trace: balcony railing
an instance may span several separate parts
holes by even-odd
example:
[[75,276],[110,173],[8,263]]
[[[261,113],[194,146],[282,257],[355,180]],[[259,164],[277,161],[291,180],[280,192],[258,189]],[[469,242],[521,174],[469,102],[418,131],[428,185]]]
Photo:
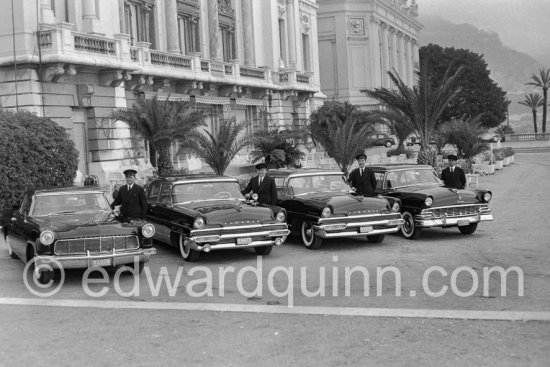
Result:
[[518,142],[535,141],[543,141],[550,140],[550,133],[527,133],[525,134],[506,134],[505,137],[505,141],[507,142],[514,141]]
[[130,47],[130,55],[131,59],[133,62],[137,62],[139,61],[138,54],[138,48],[134,47]]
[[41,31],[39,37],[39,43],[41,48],[48,48],[52,47],[52,31]]
[[177,68],[191,70],[191,57],[175,54],[158,51],[151,50],[150,52],[151,60],[151,64],[155,65],[172,67]]
[[240,69],[240,76],[242,77],[260,79],[265,79],[265,70],[257,68],[254,68],[241,66]]
[[296,75],[296,79],[298,83],[307,84],[309,84],[309,75],[305,74],[301,74],[297,73]]
[[75,50],[85,51],[88,52],[109,55],[116,55],[116,43],[114,40],[106,38],[75,33],[74,33],[74,46]]

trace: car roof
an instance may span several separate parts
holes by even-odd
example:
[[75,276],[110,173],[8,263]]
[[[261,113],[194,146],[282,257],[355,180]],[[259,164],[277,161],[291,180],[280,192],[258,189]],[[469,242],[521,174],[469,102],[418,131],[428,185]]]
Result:
[[214,174],[191,174],[187,175],[183,175],[162,177],[157,178],[153,181],[164,181],[172,183],[187,182],[191,182],[195,181],[199,182],[206,181],[236,181],[236,179],[232,177],[226,176],[221,176]]
[[50,193],[55,193],[59,194],[64,193],[78,193],[87,192],[100,193],[104,193],[104,190],[98,187],[90,186],[64,186],[62,187],[43,188],[39,189],[31,189],[27,190],[27,193],[35,194],[36,195]]
[[336,169],[331,169],[309,168],[302,168],[298,169],[271,169],[267,171],[270,176],[280,176],[301,175],[330,174],[343,174],[342,172]]
[[396,164],[371,165],[367,166],[367,167],[373,170],[380,171],[387,171],[403,169],[433,169],[433,167],[429,165],[425,165],[396,163]]

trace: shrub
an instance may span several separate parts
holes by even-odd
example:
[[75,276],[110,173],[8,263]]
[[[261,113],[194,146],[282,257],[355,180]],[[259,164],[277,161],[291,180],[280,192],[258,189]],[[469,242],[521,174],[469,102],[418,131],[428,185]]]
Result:
[[504,149],[502,148],[498,148],[500,149],[494,149],[493,152],[494,156],[496,161],[500,161],[504,159]]
[[12,207],[19,201],[24,190],[30,188],[40,188],[71,185],[78,166],[78,153],[72,140],[66,130],[50,119],[38,117],[30,112],[25,111],[16,113],[0,110],[0,163],[0,178],[0,208],[4,217],[11,214]]
[[505,147],[507,148],[503,148],[503,153],[504,157],[509,157],[514,155],[515,153],[515,151],[510,147]]

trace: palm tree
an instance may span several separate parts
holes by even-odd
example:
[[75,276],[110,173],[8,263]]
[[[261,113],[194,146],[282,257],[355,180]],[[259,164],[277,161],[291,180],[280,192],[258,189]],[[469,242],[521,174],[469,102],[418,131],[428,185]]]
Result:
[[463,158],[469,161],[478,154],[488,149],[488,145],[480,140],[481,136],[487,133],[487,129],[482,126],[483,121],[481,121],[482,114],[481,114],[470,120],[456,119],[445,125],[443,132],[448,143],[452,144],[456,147],[458,156]]
[[324,147],[328,155],[333,158],[338,166],[342,171],[347,176],[357,154],[362,153],[368,145],[368,137],[375,131],[374,124],[374,120],[365,120],[353,114],[348,114],[345,121],[335,116],[331,119],[325,119],[325,124],[323,129],[318,127],[310,128],[312,137]]
[[439,86],[433,86],[428,76],[427,65],[423,63],[421,70],[416,73],[418,82],[416,86],[410,87],[400,78],[398,74],[390,71],[388,73],[396,89],[378,88],[374,90],[362,90],[369,96],[376,99],[387,107],[387,111],[378,111],[379,115],[387,113],[390,120],[396,113],[404,117],[404,123],[408,124],[412,130],[416,132],[420,138],[421,150],[418,157],[420,163],[435,164],[435,151],[428,145],[438,125],[440,117],[445,109],[461,90],[456,84],[456,80],[464,67],[459,67],[453,75],[449,75],[449,68]]
[[256,162],[263,159],[268,166],[277,168],[294,164],[304,157],[306,154],[299,150],[293,140],[299,140],[304,136],[302,131],[295,132],[290,130],[263,130],[254,133],[251,142],[255,148],[251,153],[252,161]]
[[[396,137],[398,141],[396,151],[404,153],[406,148],[405,147],[405,141],[414,131],[411,126],[406,122],[407,118],[403,114],[396,111],[390,111],[388,110],[379,115],[378,112],[380,111],[370,111],[369,118],[379,118],[378,122],[383,123],[389,126],[391,131]],[[389,124],[386,122],[389,121]]]
[[544,102],[543,101],[543,97],[538,93],[530,93],[527,95],[525,95],[525,99],[521,101],[518,102],[518,103],[527,107],[531,109],[533,117],[534,130],[535,134],[538,132],[537,125],[537,108],[541,106],[543,106]]
[[199,110],[192,109],[190,104],[179,101],[172,101],[168,98],[162,100],[156,95],[150,99],[145,99],[138,103],[134,104],[132,109],[122,108],[116,109],[111,116],[113,119],[123,121],[127,123],[131,129],[148,142],[158,155],[157,164],[158,172],[160,176],[165,176],[171,173],[173,169],[170,150],[171,144],[177,141],[186,141],[192,132],[197,128],[204,125],[204,120],[203,113]]
[[539,72],[540,75],[538,76],[534,74],[531,76],[532,82],[526,83],[528,85],[532,85],[536,87],[540,87],[543,92],[543,101],[542,108],[543,106],[542,127],[542,133],[546,132],[547,109],[548,97],[548,89],[550,86],[550,69],[545,70],[541,69]]
[[186,142],[182,144],[181,150],[185,152],[191,152],[206,162],[213,170],[218,175],[223,175],[232,160],[238,153],[242,149],[248,144],[248,140],[243,137],[239,137],[239,135],[245,127],[245,125],[236,123],[235,118],[233,117],[225,122],[221,122],[219,128],[212,133],[208,131],[198,132],[200,131],[193,131]]

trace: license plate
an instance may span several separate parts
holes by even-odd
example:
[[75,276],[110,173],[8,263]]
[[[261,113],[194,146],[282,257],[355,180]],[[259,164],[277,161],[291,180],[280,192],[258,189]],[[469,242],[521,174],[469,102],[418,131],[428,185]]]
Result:
[[468,219],[464,219],[462,220],[458,220],[457,224],[459,225],[457,226],[466,226],[470,224],[470,221]]
[[111,266],[112,264],[112,259],[108,258],[104,258],[106,259],[93,259],[92,262],[92,267],[98,267],[107,266]]
[[372,231],[373,231],[373,227],[371,226],[362,226],[364,227],[360,227],[360,233],[368,233]]
[[237,245],[246,245],[252,242],[252,238],[250,237],[244,237],[242,238],[237,238]]

